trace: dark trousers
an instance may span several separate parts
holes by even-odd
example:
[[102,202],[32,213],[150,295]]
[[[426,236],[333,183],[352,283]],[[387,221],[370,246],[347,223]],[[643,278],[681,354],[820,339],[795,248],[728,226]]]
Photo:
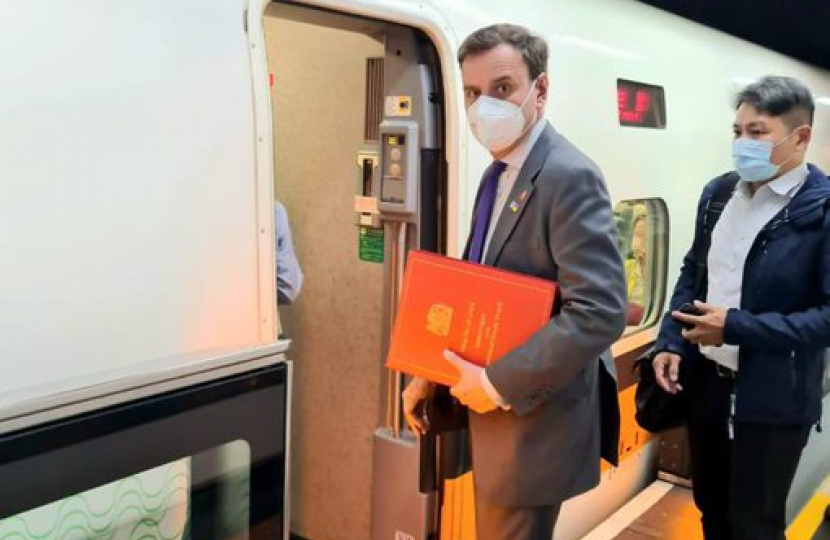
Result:
[[495,505],[482,497],[476,491],[476,540],[551,540],[561,504],[545,506],[519,507],[508,507]]
[[689,438],[691,455],[694,502],[702,514],[702,525],[706,540],[785,540],[786,516],[786,500],[803,449],[809,437],[810,426],[787,426],[742,422],[734,423],[734,439],[729,439],[728,424],[730,400],[735,380],[718,376],[713,362],[701,358],[689,424]]

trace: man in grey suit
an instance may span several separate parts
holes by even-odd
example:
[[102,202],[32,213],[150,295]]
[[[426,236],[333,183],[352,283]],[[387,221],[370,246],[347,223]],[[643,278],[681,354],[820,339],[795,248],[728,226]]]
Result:
[[[460,371],[460,380],[450,392],[468,408],[475,489],[478,540],[550,540],[562,501],[597,486],[600,474],[601,420],[617,421],[606,444],[611,455],[616,451],[619,415],[609,348],[625,327],[626,291],[623,262],[617,248],[612,210],[603,178],[596,165],[543,119],[548,91],[546,42],[519,26],[500,24],[477,30],[462,43],[459,53],[468,117],[474,135],[490,152],[495,160],[485,172],[476,201],[472,230],[464,256],[469,260],[559,282],[561,297],[550,323],[531,337],[528,341],[483,370],[449,351],[444,355]],[[433,391],[427,382],[415,378],[403,393],[405,414],[412,429],[422,434],[428,427],[414,412],[418,403]]]

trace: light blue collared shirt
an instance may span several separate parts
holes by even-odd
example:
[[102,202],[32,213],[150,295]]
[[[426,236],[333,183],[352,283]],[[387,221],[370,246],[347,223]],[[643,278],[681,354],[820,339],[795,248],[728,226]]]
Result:
[[276,258],[277,292],[278,304],[289,304],[295,301],[302,287],[303,275],[294,248],[290,227],[285,208],[279,201],[274,201],[274,217],[276,232]]

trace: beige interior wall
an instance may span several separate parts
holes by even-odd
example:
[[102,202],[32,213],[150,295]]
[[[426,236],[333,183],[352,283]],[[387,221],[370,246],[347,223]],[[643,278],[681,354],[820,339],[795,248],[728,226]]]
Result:
[[292,531],[311,540],[365,540],[369,539],[372,437],[380,414],[382,265],[358,261],[358,240],[353,203],[358,177],[355,154],[363,144],[363,130],[366,58],[383,56],[383,45],[361,34],[325,28],[278,18],[279,12],[273,4],[266,13],[265,28],[269,62],[275,79],[272,93],[276,148],[275,191],[287,210],[297,251],[306,280],[296,304],[280,308],[285,333],[294,340],[290,356],[295,362],[292,480]]

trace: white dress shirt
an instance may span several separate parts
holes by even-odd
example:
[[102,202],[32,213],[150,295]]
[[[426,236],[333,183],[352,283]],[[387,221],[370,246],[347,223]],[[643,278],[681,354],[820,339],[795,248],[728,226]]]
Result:
[[529,154],[545,127],[546,122],[542,120],[536,122],[530,130],[528,135],[524,142],[513,150],[506,156],[500,160],[505,163],[506,167],[499,178],[496,196],[483,251],[486,256],[492,236],[502,212],[507,204],[508,198],[514,186],[519,173]]
[[[708,288],[707,303],[726,308],[740,309],[743,274],[747,256],[758,234],[773,217],[786,207],[802,186],[810,173],[805,162],[793,170],[766,184],[752,194],[746,182],[738,182],[735,192],[726,205],[712,233],[711,246],[707,257],[708,273]],[[701,346],[700,350],[704,356],[732,370],[738,370],[738,346],[725,344],[721,346]]]
[[[531,150],[546,126],[546,120],[540,119],[532,126],[526,139],[501,160],[506,166],[499,179],[496,197],[483,251],[482,260],[486,256],[492,236],[501,214],[508,202],[509,196],[514,186],[519,173]],[[481,379],[484,390],[493,401],[502,408],[510,410],[510,408],[489,380],[486,371],[482,370]]]

